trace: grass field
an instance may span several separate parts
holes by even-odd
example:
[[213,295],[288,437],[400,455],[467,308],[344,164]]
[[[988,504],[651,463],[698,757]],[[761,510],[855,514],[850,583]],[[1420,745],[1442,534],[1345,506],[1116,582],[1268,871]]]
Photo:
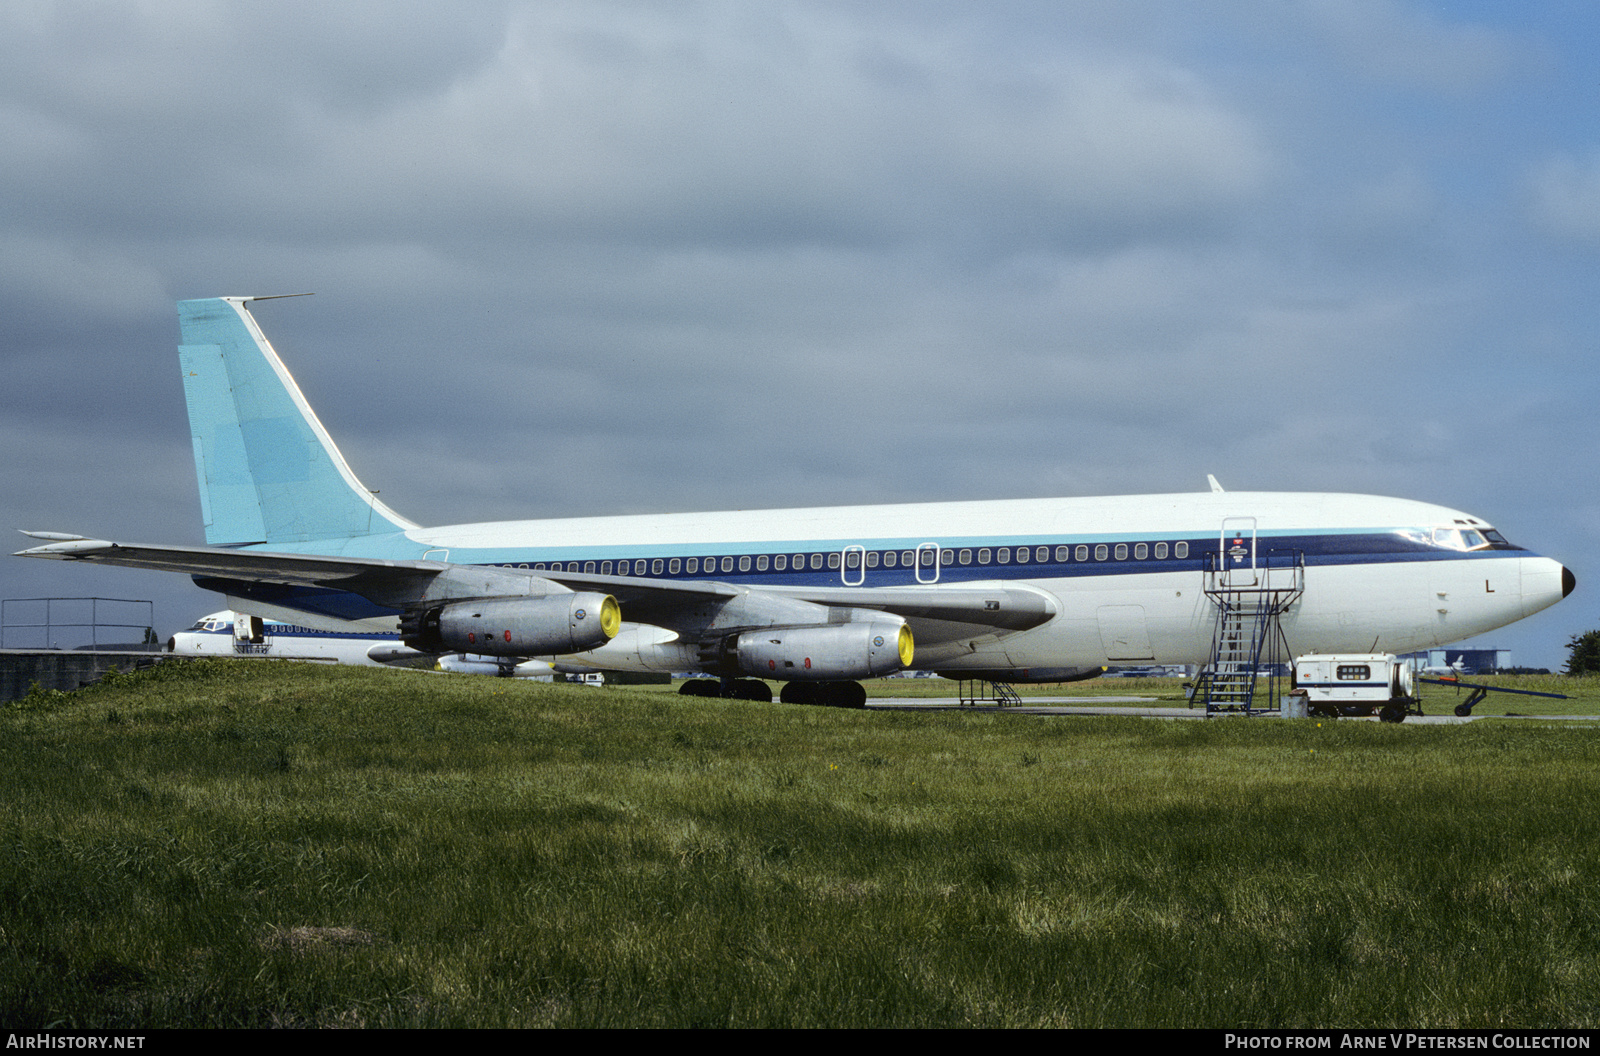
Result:
[[[1600,715],[1600,676],[1572,677],[1561,675],[1465,675],[1463,682],[1536,692],[1565,694],[1568,701],[1494,692],[1474,708],[1473,715],[1482,717],[1509,716]],[[1187,705],[1182,678],[1101,678],[1075,683],[1012,687],[1026,700],[1031,697],[1063,698],[1069,705],[1074,698],[1096,698],[1096,703],[1117,704],[1107,697],[1122,697],[1129,706],[1182,707]],[[957,683],[939,679],[882,679],[866,682],[870,697],[953,697]],[[1451,686],[1427,684],[1420,686],[1424,711],[1429,715],[1449,715],[1471,692]],[[1266,693],[1267,679],[1258,682],[1258,692]],[[1286,691],[1286,682],[1279,681],[1280,692]],[[661,687],[662,692],[676,687]]]
[[[1,711],[4,788],[0,878],[0,1007],[9,1029],[192,1026],[1600,1026],[1600,740],[1588,724],[1493,721],[1454,726],[1268,720],[1203,722],[841,710],[680,698],[648,688],[601,690],[411,672],[211,661],[165,665],[72,695],[40,694]],[[1167,688],[1110,680],[1071,688],[1091,695]],[[1595,704],[1596,686],[1557,678]]]

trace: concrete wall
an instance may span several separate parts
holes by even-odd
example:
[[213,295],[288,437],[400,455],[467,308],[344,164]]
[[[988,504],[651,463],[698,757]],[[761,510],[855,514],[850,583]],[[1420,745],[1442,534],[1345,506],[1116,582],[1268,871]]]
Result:
[[43,688],[72,691],[99,678],[112,666],[124,672],[151,665],[165,658],[162,654],[145,652],[0,650],[0,701],[11,701],[26,696],[32,683],[38,682]]

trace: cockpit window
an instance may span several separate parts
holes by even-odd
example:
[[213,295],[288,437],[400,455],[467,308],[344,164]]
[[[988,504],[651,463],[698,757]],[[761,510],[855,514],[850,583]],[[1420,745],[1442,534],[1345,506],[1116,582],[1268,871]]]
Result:
[[1466,527],[1459,525],[1428,528],[1404,528],[1396,530],[1399,536],[1417,545],[1469,552],[1488,549],[1499,550],[1517,550],[1521,549],[1508,541],[1497,531],[1487,526]]
[[1433,541],[1434,545],[1457,550],[1468,551],[1490,548],[1491,543],[1483,534],[1476,530],[1451,527],[1439,527],[1432,530]]

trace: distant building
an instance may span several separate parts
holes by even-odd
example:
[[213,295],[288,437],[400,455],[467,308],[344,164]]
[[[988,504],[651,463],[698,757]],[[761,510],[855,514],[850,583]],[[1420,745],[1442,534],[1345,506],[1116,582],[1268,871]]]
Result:
[[1402,659],[1412,662],[1416,669],[1423,672],[1444,673],[1452,670],[1464,674],[1486,674],[1513,666],[1510,650],[1489,648],[1473,649],[1454,647],[1440,647],[1411,653],[1403,654]]

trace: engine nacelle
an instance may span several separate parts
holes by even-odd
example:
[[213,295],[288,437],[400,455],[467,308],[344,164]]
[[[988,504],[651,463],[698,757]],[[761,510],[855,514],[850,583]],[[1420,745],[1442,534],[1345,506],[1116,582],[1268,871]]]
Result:
[[497,656],[541,656],[574,653],[602,646],[621,629],[620,606],[612,596],[593,592],[578,592],[531,597],[497,598],[456,602],[406,615],[401,621],[402,642],[412,648],[432,653],[461,652]]
[[848,680],[884,676],[910,667],[914,650],[912,633],[906,624],[881,621],[815,626],[770,628],[739,633],[731,651],[739,669],[746,674],[783,680]]

